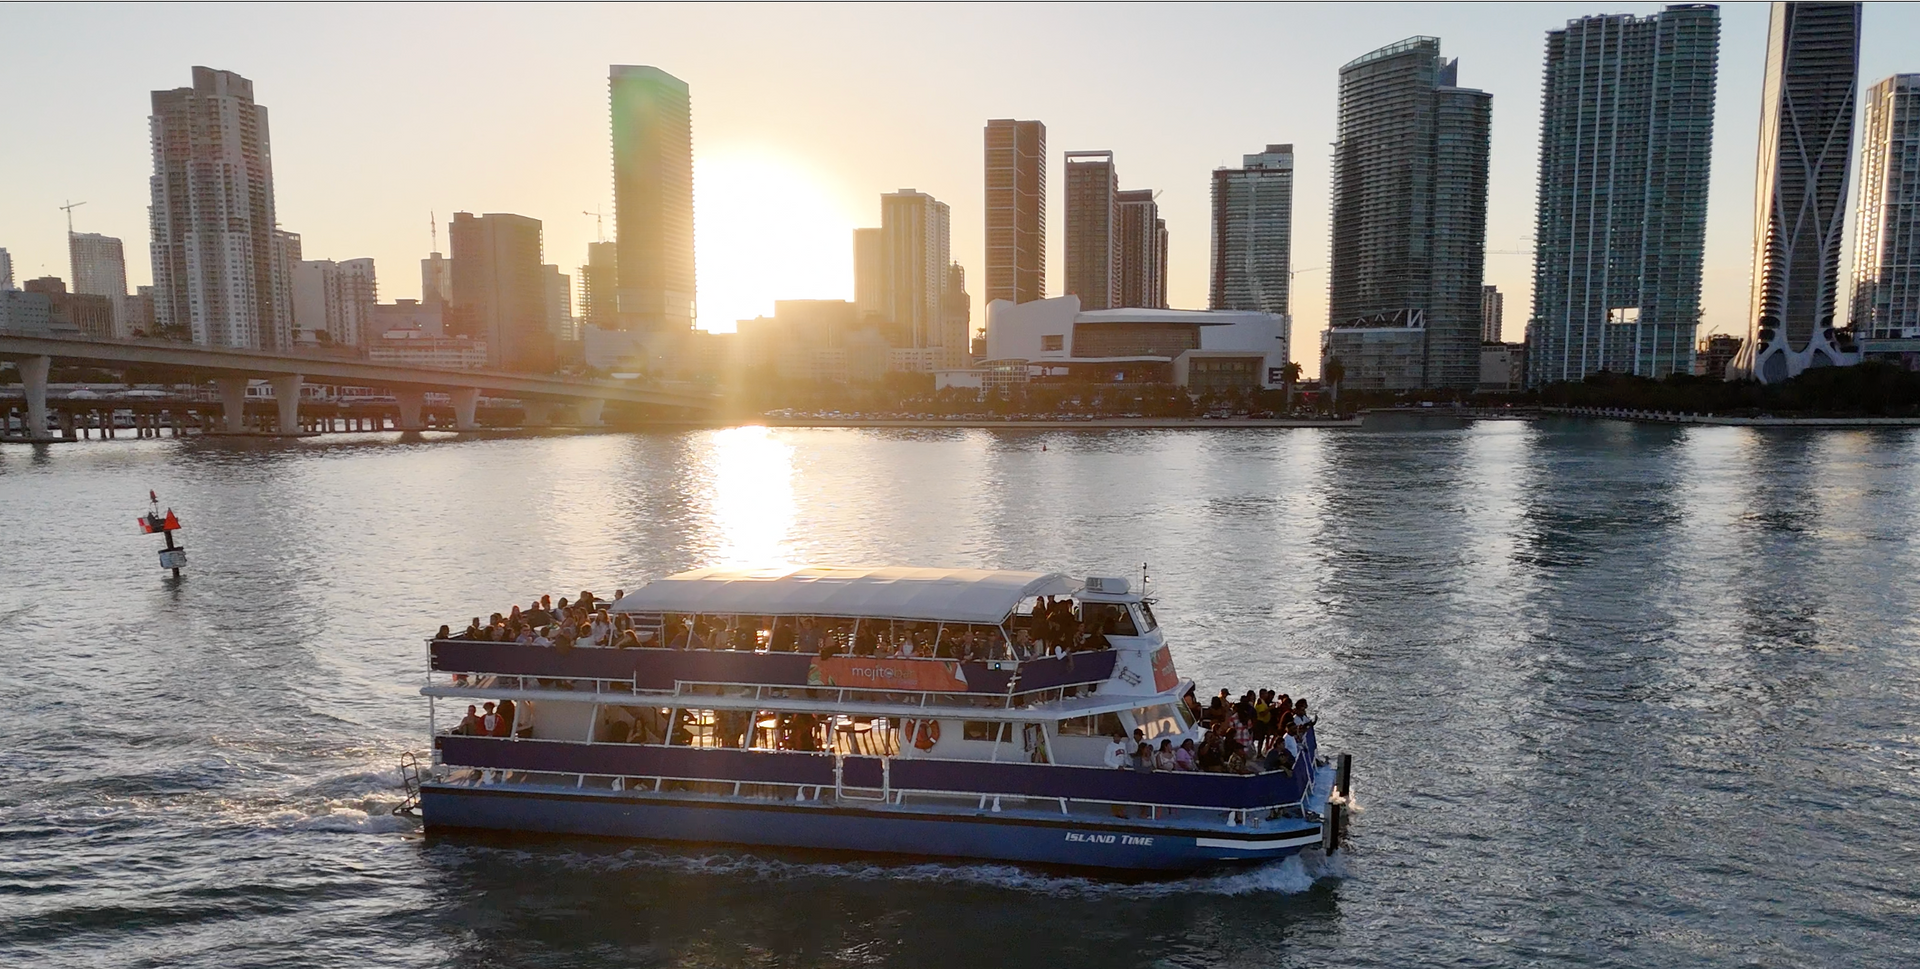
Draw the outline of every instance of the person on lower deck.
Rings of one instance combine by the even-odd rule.
[[[1116,730],[1111,734],[1110,741],[1105,751],[1104,762],[1108,768],[1125,768],[1129,766],[1129,753],[1132,748],[1123,732]]]
[[[476,706],[470,704],[467,708],[466,714],[454,729],[454,733],[460,735],[473,735],[477,733],[480,725],[480,720]]]

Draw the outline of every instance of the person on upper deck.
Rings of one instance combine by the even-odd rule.
[[[1173,771],[1177,769],[1177,756],[1170,739],[1162,739],[1158,747],[1154,752],[1154,768],[1158,771]]]
[[[1175,770],[1190,772],[1199,770],[1197,747],[1192,739],[1186,739],[1174,752]]]
[[[1316,720],[1308,714],[1308,702],[1304,697],[1294,701],[1293,722],[1303,730],[1314,725]]]
[[[550,612],[542,607],[539,600],[534,600],[523,615],[529,624],[537,627],[549,625],[554,621]]]
[[[1129,766],[1129,752],[1133,749],[1133,745],[1129,744],[1124,733],[1116,729],[1111,735],[1104,756],[1104,764],[1110,768],[1125,768]]]
[[[1152,773],[1156,768],[1155,758],[1153,750],[1149,744],[1143,741],[1138,744],[1129,759],[1129,766],[1135,773]]]
[[[439,629],[434,638],[437,640],[447,640],[452,638],[449,625],[442,625]]]

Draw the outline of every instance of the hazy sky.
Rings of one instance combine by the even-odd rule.
[[[269,109],[279,220],[303,236],[306,258],[376,258],[383,300],[419,297],[418,261],[429,249],[429,212],[513,212],[544,220],[546,259],[574,272],[595,232],[593,208],[612,213],[606,77],[609,63],[654,64],[690,82],[693,100],[700,325],[723,330],[785,298],[852,298],[850,229],[879,223],[878,194],[911,186],[952,204],[954,256],[967,270],[976,327],[984,320],[982,126],[989,117],[1039,118],[1049,128],[1049,295],[1063,284],[1061,152],[1113,149],[1123,188],[1156,188],[1170,234],[1171,303],[1202,308],[1206,300],[1209,172],[1271,142],[1296,145],[1294,355],[1313,372],[1325,317],[1330,155],[1339,65],[1411,34],[1438,35],[1463,84],[1494,95],[1488,250],[1526,250],[1533,230],[1543,33],[1583,14],[1657,11],[1658,4],[1296,4],[1290,5],[692,6],[0,5],[0,90],[8,94],[0,146],[0,245],[14,254],[16,279],[69,274],[61,200],[85,200],[73,224],[127,240],[129,285],[148,283],[149,91],[188,85],[193,64],[241,72]],[[1725,3],[1706,263],[1704,331],[1745,332],[1754,164],[1767,15],[1765,4]],[[1920,6],[1868,4],[1862,80],[1920,69]],[[1489,253],[1486,279],[1506,292],[1507,339],[1519,340],[1530,303],[1530,256]]]

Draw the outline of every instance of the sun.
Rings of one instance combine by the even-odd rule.
[[[775,152],[735,150],[695,158],[695,223],[698,327],[717,332],[733,331],[737,320],[772,314],[775,299],[850,299],[852,295],[852,216],[808,168]]]

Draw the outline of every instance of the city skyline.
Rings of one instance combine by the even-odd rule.
[[[1006,72],[896,64],[900,92],[875,92],[862,71],[823,65],[775,91],[764,80],[816,41],[835,49],[905,22],[951,24],[958,45],[976,28],[938,10],[891,9],[827,17],[834,30],[773,10],[722,50],[702,40],[713,15],[685,9],[599,13],[505,9],[451,21],[402,7],[381,21],[400,31],[434,28],[446,39],[501,46],[517,28],[553,31],[569,24],[656,25],[701,41],[675,45],[621,38],[660,36],[660,30],[602,30],[562,68],[540,57],[532,80],[497,81],[424,66],[377,65],[360,77],[340,77],[318,48],[331,27],[298,11],[258,12],[194,36],[212,15],[160,17],[137,10],[89,35],[114,68],[15,110],[20,121],[81,118],[81,125],[41,124],[61,136],[0,149],[9,191],[0,197],[0,220],[19,280],[62,271],[65,260],[63,198],[89,199],[74,227],[129,241],[128,289],[152,277],[145,256],[145,92],[175,86],[194,63],[247,76],[273,113],[273,160],[278,222],[305,237],[310,256],[368,255],[389,266],[411,265],[431,248],[421,218],[429,209],[519,212],[547,225],[547,261],[567,268],[584,263],[595,220],[572,213],[608,205],[605,72],[608,63],[655,63],[698,90],[695,149],[700,325],[721,331],[779,298],[852,298],[850,229],[867,222],[872,195],[909,183],[953,205],[953,260],[985,280],[979,130],[988,117],[1035,118],[1049,127],[1046,295],[1063,292],[1061,147],[1108,146],[1128,162],[1128,183],[1159,188],[1162,215],[1173,228],[1168,302],[1184,308],[1206,305],[1210,173],[1262,143],[1298,143],[1293,265],[1304,272],[1326,264],[1328,153],[1339,64],[1410,34],[1437,34],[1469,67],[1470,84],[1495,96],[1486,280],[1510,295],[1511,329],[1530,307],[1530,259],[1523,255],[1532,217],[1534,178],[1541,74],[1538,59],[1506,57],[1515,43],[1537,52],[1547,31],[1602,10],[1585,3],[1515,8],[1372,7],[1364,23],[1342,8],[1296,7],[1249,10],[1280,69],[1263,72],[1214,54],[1180,85],[1124,83],[1109,106],[1078,107],[1037,41],[1011,41],[1005,58],[1029,58]],[[1752,155],[1765,46],[1766,7],[1725,6],[1701,332],[1743,332],[1751,243]],[[1120,8],[1097,31],[1156,37],[1154,47],[1184,65],[1198,57],[1197,27],[1167,10]],[[1890,40],[1920,24],[1915,12],[1870,5],[1862,52],[1862,86],[1911,67]],[[1304,275],[1293,294],[1294,340],[1311,347],[1325,319],[1326,276]],[[414,102],[446,89],[447,80],[476,86],[436,111],[435,137],[426,137],[417,112],[367,101]],[[764,214],[773,239],[754,248],[738,215],[779,194],[794,196],[785,208]],[[350,144],[398,142],[402,150],[344,152],[337,136],[348,103],[368,134]],[[60,9],[23,8],[17,19],[47,37],[71,36]],[[63,48],[57,43],[0,67],[16,88]],[[269,60],[256,44],[291,31],[316,38]],[[1033,12],[1039,36],[1062,27],[1073,11],[1045,6]],[[817,238],[831,240],[785,265],[763,258]],[[761,185],[734,186],[723,177],[763,159]],[[382,298],[411,298],[410,273],[388,270],[400,283]],[[984,320],[985,286],[974,287],[973,319]],[[886,114],[909,97],[920,104],[910,116]]]

